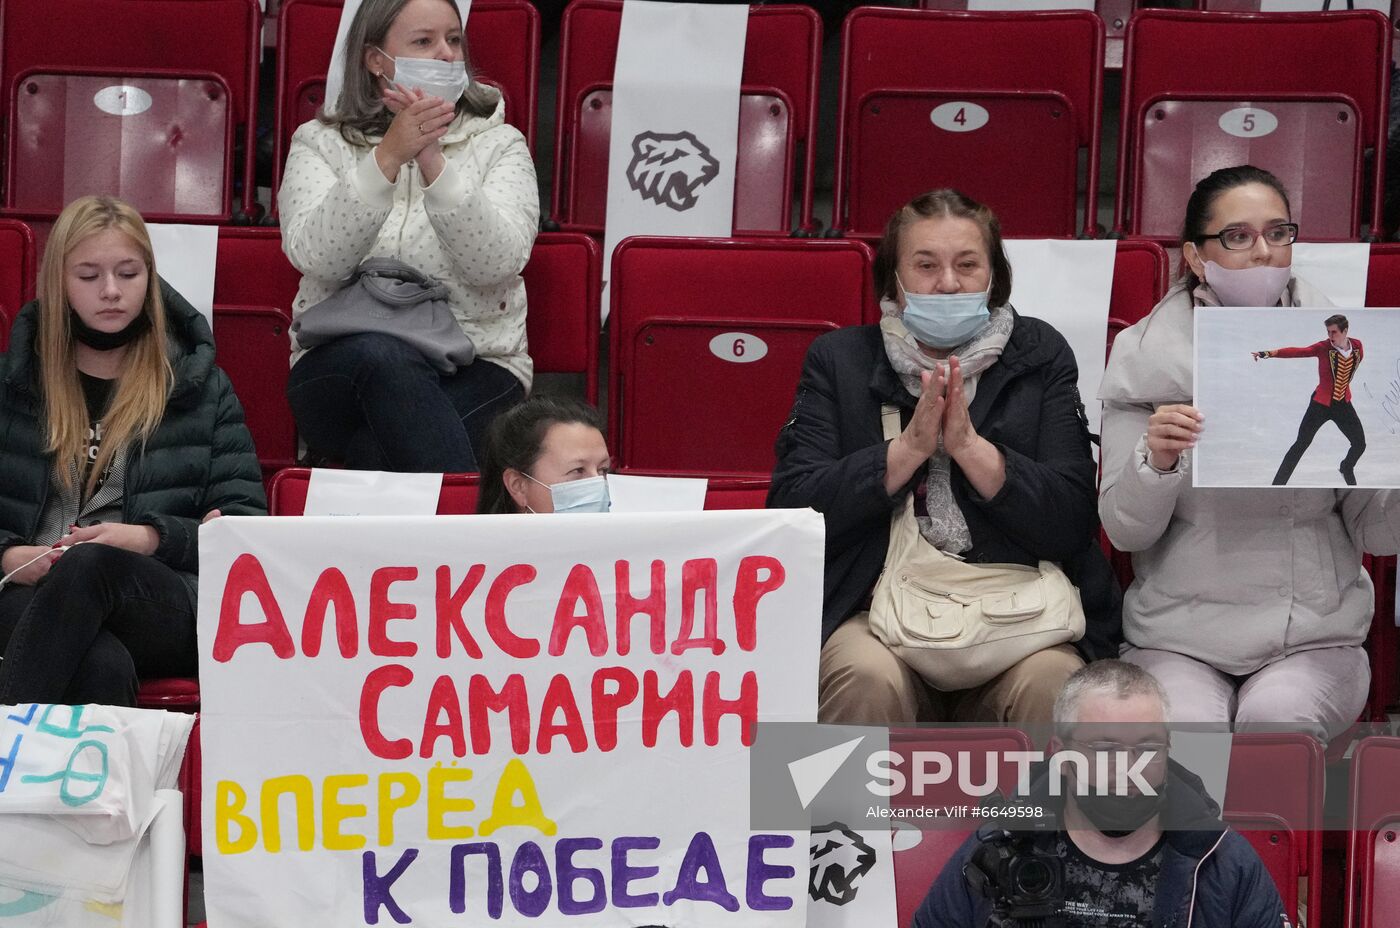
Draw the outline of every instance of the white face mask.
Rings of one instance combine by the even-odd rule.
[[[544,487],[550,491],[554,513],[601,513],[609,511],[610,501],[606,478],[601,476],[552,484],[546,484],[528,474],[523,475]]]
[[[1279,267],[1264,265],[1240,269],[1226,268],[1213,261],[1206,261],[1204,267],[1204,278],[1224,306],[1249,307],[1272,307],[1278,304],[1291,278],[1291,266]]]
[[[394,75],[393,82],[409,90],[421,90],[425,95],[438,97],[451,104],[456,104],[470,84],[470,79],[466,72],[465,63],[461,61],[442,61],[435,59],[404,57],[394,57]],[[391,57],[381,49],[376,49],[387,57]]]

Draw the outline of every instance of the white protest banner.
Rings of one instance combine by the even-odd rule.
[[[337,30],[336,38],[326,76],[324,107],[328,112],[333,111],[338,103],[343,83],[345,68],[345,43],[354,18],[364,0],[345,0]],[[461,15],[462,26],[465,31],[470,10],[471,0],[454,0]]]
[[[1303,280],[1322,293],[1333,306],[1361,306],[1366,304],[1366,291],[1369,272],[1370,245],[1365,243],[1316,243],[1296,242],[1292,248],[1292,269],[1294,276]]]
[[[1311,12],[1357,10],[1372,10],[1389,15],[1391,6],[1391,0],[1261,0],[1259,10],[1264,13],[1279,12]]]
[[[618,242],[631,235],[729,236],[732,230],[741,77],[747,30],[748,5],[735,4],[699,4],[624,0],[613,86],[604,255],[604,282],[611,275],[611,257]],[[605,292],[602,313],[605,322],[609,309]]]
[[[182,855],[176,850],[172,874],[169,821],[152,828],[174,796],[174,833],[183,847],[180,797],[169,788],[175,781],[194,720],[192,715],[115,707],[24,704],[0,707],[0,856],[0,922],[8,928],[81,928],[120,925],[147,928],[178,928],[184,869]],[[173,922],[163,917],[173,910],[177,916]]]
[[[1039,318],[1051,324],[1065,337],[1074,353],[1078,364],[1080,398],[1085,403],[1091,431],[1098,432],[1102,406],[1096,401],[1105,368],[1107,326],[1117,244],[1111,240],[1080,241],[1037,239],[1006,239],[1004,243],[1012,271],[1011,303],[1020,314]]]
[[[609,473],[607,479],[610,506],[609,511],[614,513],[639,512],[699,511],[704,509],[708,483],[708,478],[686,478],[628,475]]]
[[[304,515],[345,516],[382,515],[389,516],[434,515],[437,511],[443,476],[439,473],[402,473],[321,468],[312,468],[308,484]]]
[[[213,312],[218,226],[147,223],[147,229],[152,243],[157,271],[161,277],[205,317],[212,331],[214,323]]]
[[[807,833],[750,831],[749,753],[755,722],[815,720],[824,537],[822,518],[808,509],[623,515],[219,519],[201,526],[200,640],[206,908],[216,928],[370,924],[613,926],[803,926],[806,913]]]
[[[1195,313],[1195,404],[1205,416],[1205,425],[1191,458],[1192,485],[1212,487],[1345,487],[1348,467],[1358,487],[1400,488],[1400,309],[1341,307],[1303,308],[1234,308],[1198,307]],[[1333,339],[1325,321],[1338,314],[1347,319],[1347,330]],[[1342,390],[1350,399],[1335,400],[1338,371],[1346,372]]]
[[[1075,10],[1094,11],[1096,7],[1095,0],[969,0],[966,8],[970,11],[1014,12],[1036,11]]]

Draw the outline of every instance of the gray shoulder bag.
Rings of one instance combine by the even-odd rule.
[[[291,327],[299,345],[309,349],[352,334],[375,333],[389,335],[416,347],[434,368],[447,375],[474,361],[475,347],[452,314],[447,286],[400,260],[376,256],[363,262],[344,288],[298,315]]]

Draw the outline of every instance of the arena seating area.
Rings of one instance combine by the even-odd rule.
[[[856,7],[842,22],[836,107],[821,106],[823,20],[811,7],[781,3],[752,8],[743,71],[733,237],[724,239],[630,238],[604,268],[603,228],[613,72],[622,0],[573,0],[560,23],[553,139],[540,133],[541,15],[527,0],[474,0],[467,35],[477,77],[502,89],[508,118],[539,152],[553,150],[548,220],[525,270],[530,352],[538,373],[572,375],[587,401],[605,400],[613,465],[624,472],[711,477],[707,509],[763,507],[776,432],[787,415],[806,346],[823,331],[878,320],[871,251],[891,210],[927,187],[954,186],[995,207],[1008,237],[1118,238],[1106,345],[1159,301],[1173,272],[1169,255],[1192,184],[1215,167],[1250,162],[1274,171],[1290,189],[1305,241],[1371,241],[1368,305],[1400,307],[1400,249],[1383,213],[1393,24],[1381,13],[1259,14],[1260,0],[1198,0],[1194,10],[1145,9],[1137,0],[1099,0],[1099,12],[969,13],[959,0],[924,0],[923,8]],[[35,269],[51,219],[75,196],[105,191],[129,200],[150,220],[219,225],[214,319],[219,359],[242,401],[268,485],[272,515],[301,515],[308,481],[285,393],[291,311],[300,276],[282,253],[275,198],[292,132],[319,107],[341,7],[339,0],[285,0],[267,22],[257,0],[0,0],[0,350],[17,310],[34,295]],[[1311,925],[1375,928],[1396,923],[1400,897],[1400,739],[1387,735],[1400,693],[1395,557],[1368,561],[1377,592],[1370,701],[1352,743],[1326,750],[1306,737],[1254,735],[1232,757],[1230,778],[1251,801],[1225,810],[1227,820],[1268,827],[1249,832],[1291,911]],[[902,924],[962,835],[935,832],[896,856]],[[1342,839],[1320,828],[1325,780],[1348,775],[1341,754],[1349,748],[1351,831]],[[141,705],[196,711],[200,694],[195,680],[151,680],[141,690]],[[200,850],[198,727],[183,775],[190,849]],[[438,508],[442,514],[474,511],[476,475],[448,475]],[[756,363],[728,364],[705,347],[722,334],[741,355],[746,337],[761,338],[767,354]],[[270,194],[257,195],[255,164],[259,127],[270,127],[274,154]],[[1277,122],[1274,131],[1221,129],[1233,112],[1255,109]],[[1099,216],[1104,155],[1115,156],[1112,216]],[[836,139],[830,188],[818,177],[818,138]],[[944,131],[928,115],[946,103],[950,122],[983,120],[983,131]],[[1104,113],[1118,112],[1116,150],[1105,152]],[[610,281],[610,320],[599,325],[603,279]],[[276,73],[272,94],[259,92],[263,73]],[[1114,557],[1122,580],[1132,576],[1126,557]],[[1015,735],[1001,730],[980,735],[988,743]]]

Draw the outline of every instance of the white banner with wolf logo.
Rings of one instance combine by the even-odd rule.
[[[630,235],[729,236],[732,232],[741,75],[746,39],[748,6],[735,4],[696,4],[625,0],[614,74],[605,237],[604,282],[611,275],[611,257],[616,244]],[[602,312],[605,321],[609,307],[605,291]]]
[[[852,830],[839,822],[811,829],[807,928],[866,928],[870,926],[894,926],[898,922],[892,840],[894,833],[889,830]]]

